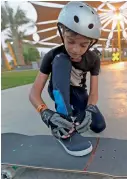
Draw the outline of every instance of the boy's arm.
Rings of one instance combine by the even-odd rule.
[[[40,104],[44,104],[44,103],[41,97],[42,92],[47,80],[49,75],[39,72],[32,87],[29,95],[29,99],[34,107],[37,109],[37,108]]]
[[[37,109],[41,105],[43,105],[44,108],[39,110],[42,120],[47,126],[51,128],[52,132],[52,134],[58,138],[66,138],[70,137],[71,134],[74,130],[74,126],[72,122],[71,123],[60,116],[60,115],[49,109],[47,107],[44,103],[41,97],[41,94],[43,90],[47,80],[49,76],[43,73],[39,72],[33,85],[29,95],[29,98],[33,106]],[[68,129],[68,133],[67,131]]]
[[[98,100],[98,78],[100,67],[100,59],[97,55],[93,54],[94,55],[90,58],[94,59],[94,64],[92,68],[90,70],[90,75],[91,73],[90,78],[90,89],[88,101],[88,105],[93,104],[91,105],[96,105],[96,104]]]
[[[98,100],[98,76],[92,76],[91,74],[90,81],[90,89],[88,101],[88,106],[90,104],[95,105],[96,105],[96,104]]]

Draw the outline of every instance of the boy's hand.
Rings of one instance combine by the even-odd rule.
[[[75,123],[77,132],[82,133],[87,131],[88,130],[91,123],[91,119],[92,117],[91,112],[87,111],[85,111],[81,113],[76,117]]]
[[[85,111],[80,113],[77,117],[75,121],[76,126],[76,130],[80,133],[86,132],[89,128],[92,121],[92,113],[96,113],[97,111],[96,106],[92,105],[88,105]]]
[[[55,137],[60,138],[65,138],[63,139],[70,137],[70,134],[73,133],[74,129],[75,131],[73,123],[70,122],[63,118],[57,113],[48,109],[45,110],[41,112],[41,117],[45,124],[49,127],[50,127],[52,132]]]
[[[88,111],[92,112],[93,113],[97,113],[98,111],[97,107],[95,105],[89,104],[86,109]]]

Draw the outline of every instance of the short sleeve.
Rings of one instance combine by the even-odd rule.
[[[53,61],[52,53],[50,50],[49,52],[45,54],[44,58],[42,60],[40,67],[40,72],[41,72],[48,75],[51,73],[52,67],[52,59]]]
[[[92,76],[96,76],[99,75],[100,67],[100,58],[96,55],[95,57],[94,55],[94,60],[95,58],[94,65],[93,63],[91,70],[90,68],[90,73]]]

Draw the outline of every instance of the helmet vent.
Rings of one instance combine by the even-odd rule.
[[[90,29],[92,29],[94,26],[94,24],[89,24],[88,27]]]
[[[94,14],[93,10],[92,13]]]
[[[82,8],[84,6],[78,6]]]
[[[74,16],[74,20],[77,24],[79,21],[79,20],[78,16]]]

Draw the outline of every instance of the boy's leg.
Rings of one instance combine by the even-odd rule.
[[[51,97],[54,101],[55,103],[56,111],[60,114],[67,116],[71,116],[72,114],[72,109],[70,103],[70,81],[71,69],[72,67],[71,62],[69,58],[66,54],[61,53],[54,58],[52,66],[52,72],[51,81],[52,85],[49,85],[53,87],[52,88],[51,90],[50,86],[48,90]]]
[[[72,109],[70,103],[70,84],[71,66],[72,68],[71,63],[67,55],[61,54],[60,55],[55,57],[52,66],[52,75],[51,80],[52,84],[49,87],[49,94],[54,101],[55,103],[56,111],[61,114],[65,116],[71,116],[72,114]],[[76,132],[75,131],[73,136],[72,134],[71,140],[64,140],[60,139],[58,140],[67,152],[68,153],[74,156],[81,156],[86,155],[92,151],[92,146],[91,142],[88,141],[82,136]]]
[[[71,103],[73,106],[75,113],[75,115],[81,112],[82,111],[84,111],[87,105],[88,99],[88,95],[86,90],[74,87],[71,87]],[[102,132],[106,127],[106,125],[104,117],[101,113],[97,106],[96,105],[97,110],[97,113],[93,113],[92,116],[92,122],[90,126],[91,130],[97,133]]]
[[[106,127],[106,125],[104,117],[100,111],[96,105],[97,113],[93,113],[92,116],[92,122],[90,126],[91,130],[95,132],[95,133],[99,133],[103,131]]]
[[[70,86],[70,102],[73,107],[74,111],[73,112],[74,116],[75,116],[82,111],[84,111],[87,105],[88,97],[87,89],[86,91],[84,88],[78,87]]]

